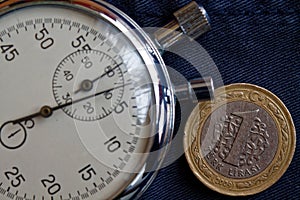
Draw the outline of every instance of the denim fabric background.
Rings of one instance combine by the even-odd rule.
[[[270,90],[280,98],[291,112],[298,135],[297,147],[293,161],[284,176],[270,188],[259,194],[248,197],[234,198],[235,199],[300,199],[300,156],[299,152],[300,144],[299,140],[300,134],[300,46],[300,0],[294,0],[198,0],[205,8],[210,16],[212,27],[211,31],[197,40],[209,53],[218,67],[225,84],[244,82],[255,84]],[[145,200],[152,199],[222,199],[226,197],[216,193],[207,188],[194,177],[183,155],[173,164],[161,170],[157,177],[150,187],[144,194],[141,199]],[[162,26],[172,19],[172,12],[191,1],[187,0],[108,0],[114,5],[124,11],[142,27],[153,27]],[[170,54],[166,53],[164,57],[166,64],[183,72],[187,78],[194,76],[189,70],[189,64]]]

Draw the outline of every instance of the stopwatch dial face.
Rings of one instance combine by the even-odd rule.
[[[51,4],[32,4],[24,6],[6,13],[2,13],[0,17],[0,87],[1,95],[0,112],[0,155],[1,159],[0,170],[0,199],[34,200],[41,199],[61,199],[65,200],[96,199],[106,199],[113,198],[128,186],[143,165],[152,142],[150,138],[152,119],[155,115],[155,109],[151,109],[151,104],[153,100],[150,76],[144,61],[132,42],[113,25],[99,16],[69,5],[62,4],[58,6]],[[44,114],[48,118],[37,115],[19,120],[15,120],[39,111],[44,105],[53,108],[52,113]]]
[[[88,121],[99,120],[111,114],[121,102],[124,90],[124,79],[123,72],[121,68],[124,64],[122,60],[112,58],[107,52],[96,50],[79,50],[65,57],[59,64],[54,74],[52,87],[54,96],[58,105],[62,105],[70,103],[79,99],[84,98],[104,90],[103,94],[98,95],[94,98],[85,100],[72,104],[72,106],[62,107],[63,111],[72,118],[84,121]]]

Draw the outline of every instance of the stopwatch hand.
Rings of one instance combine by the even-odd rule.
[[[132,83],[127,83],[115,87],[98,92],[94,94],[89,95],[70,102],[52,107],[46,105],[41,107],[40,111],[17,119],[16,120],[12,120],[12,123],[15,124],[32,119],[32,118],[39,117],[47,118],[51,116],[53,113],[55,111],[63,108],[74,104],[100,95],[111,91],[125,86],[130,84]]]
[[[74,94],[76,94],[81,91],[89,91],[93,88],[93,84],[97,81],[104,77],[105,76],[109,74],[119,67],[119,66],[123,64],[124,63],[121,63],[117,65],[112,68],[107,67],[104,73],[97,77],[92,80],[88,80],[88,79],[82,81],[80,85],[80,88],[75,91]]]

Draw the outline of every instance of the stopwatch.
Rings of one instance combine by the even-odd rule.
[[[175,32],[170,30],[168,34],[160,33],[156,44],[140,29],[136,23],[119,10],[107,3],[101,1],[83,0],[62,1],[8,0],[0,4],[0,88],[1,94],[0,113],[0,199],[27,200],[93,200],[119,198],[134,198],[139,196],[154,178],[156,171],[161,164],[173,132],[174,116],[174,90],[157,46],[161,44],[165,47],[171,45],[175,40],[169,36]],[[201,32],[195,32],[194,23],[189,23],[184,30],[195,36]],[[192,8],[185,9],[185,13],[194,11],[195,3]],[[177,12],[179,21],[187,20]],[[181,31],[176,37],[180,37]]]

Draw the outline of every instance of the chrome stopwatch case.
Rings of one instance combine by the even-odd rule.
[[[0,155],[1,159],[0,170],[0,199],[7,200],[79,200],[83,199],[92,200],[120,198],[134,198],[140,195],[152,180],[163,159],[173,131],[174,115],[174,92],[165,66],[157,48],[147,35],[126,15],[114,7],[102,1],[82,0],[63,1],[10,0],[0,3],[0,89],[1,93],[0,106]]]

